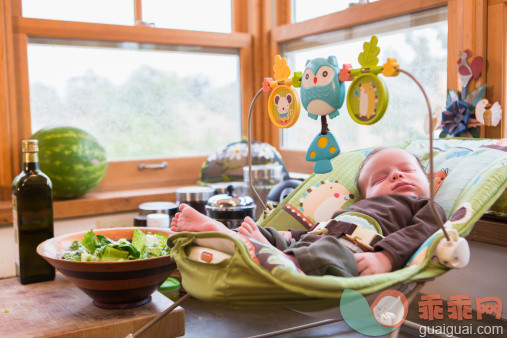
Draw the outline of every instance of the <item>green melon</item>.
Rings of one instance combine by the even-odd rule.
[[[39,154],[40,168],[51,180],[53,188],[53,194],[55,198],[64,199],[75,198],[81,196],[99,184],[105,175],[107,167],[107,162],[105,149],[101,146],[97,139],[87,132],[79,128],[68,126],[60,126],[56,127],[47,127],[40,130],[31,136],[31,139],[37,139],[39,146]]]

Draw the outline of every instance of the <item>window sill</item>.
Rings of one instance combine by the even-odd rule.
[[[114,191],[91,192],[82,197],[77,199],[58,201],[54,201],[54,218],[59,219],[107,214],[131,211],[137,210],[139,204],[152,201],[176,201],[176,190],[182,186],[172,186],[170,187]],[[469,240],[490,244],[503,246],[507,246],[507,229],[504,218],[492,217],[486,214],[475,224],[473,229],[467,238]],[[0,226],[12,224],[12,206],[10,201],[0,201]]]
[[[155,201],[176,201],[176,196],[175,191],[182,186],[176,186],[157,188],[114,191],[109,191],[91,192],[78,199],[64,200],[60,200],[54,201],[54,220],[67,218],[124,212],[137,210],[140,203]],[[12,205],[10,201],[0,201],[0,225],[12,224]]]

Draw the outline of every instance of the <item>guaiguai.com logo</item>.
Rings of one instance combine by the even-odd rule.
[[[393,331],[402,325],[408,313],[408,302],[404,294],[396,290],[386,290],[379,295],[370,306],[362,294],[354,290],[349,289],[345,289],[342,295],[340,303],[340,308],[341,314],[345,322],[354,330],[362,334],[370,336],[379,336],[387,334]]]

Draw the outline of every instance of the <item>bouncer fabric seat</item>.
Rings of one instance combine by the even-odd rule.
[[[255,241],[216,232],[205,232],[199,233],[181,232],[170,237],[171,255],[176,262],[182,276],[183,286],[190,295],[201,300],[223,303],[239,307],[266,306],[286,306],[303,311],[317,311],[337,306],[344,289],[353,289],[367,296],[388,288],[398,288],[408,283],[436,277],[450,270],[438,261],[435,251],[438,242],[445,238],[440,229],[426,241],[414,254],[404,269],[387,273],[357,277],[315,276],[306,275],[299,271],[292,262],[285,259],[274,250]],[[468,236],[475,223],[503,193],[507,186],[507,140],[477,139],[442,139],[434,141],[434,182],[436,189],[435,201],[442,206],[448,218],[444,226],[448,229],[456,229],[462,237]],[[328,220],[336,210],[343,210],[360,199],[355,184],[355,178],[361,162],[372,149],[364,149],[341,154],[333,160],[333,171],[327,174],[313,174],[287,197],[269,216],[260,221],[260,225],[273,227],[278,230],[297,229],[307,229],[320,221]],[[216,264],[196,261],[188,257],[192,247],[198,245],[228,253],[230,257]],[[429,167],[429,157],[428,140],[394,145],[418,156],[425,168]]]

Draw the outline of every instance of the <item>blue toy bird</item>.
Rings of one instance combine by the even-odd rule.
[[[343,104],[345,97],[345,87],[343,82],[339,81],[339,69],[337,60],[335,56],[330,56],[326,59],[322,58],[317,58],[312,60],[308,60],[303,74],[301,86],[301,101],[308,114],[312,119],[316,120],[318,116],[328,116],[333,118],[339,115],[339,109]]]

